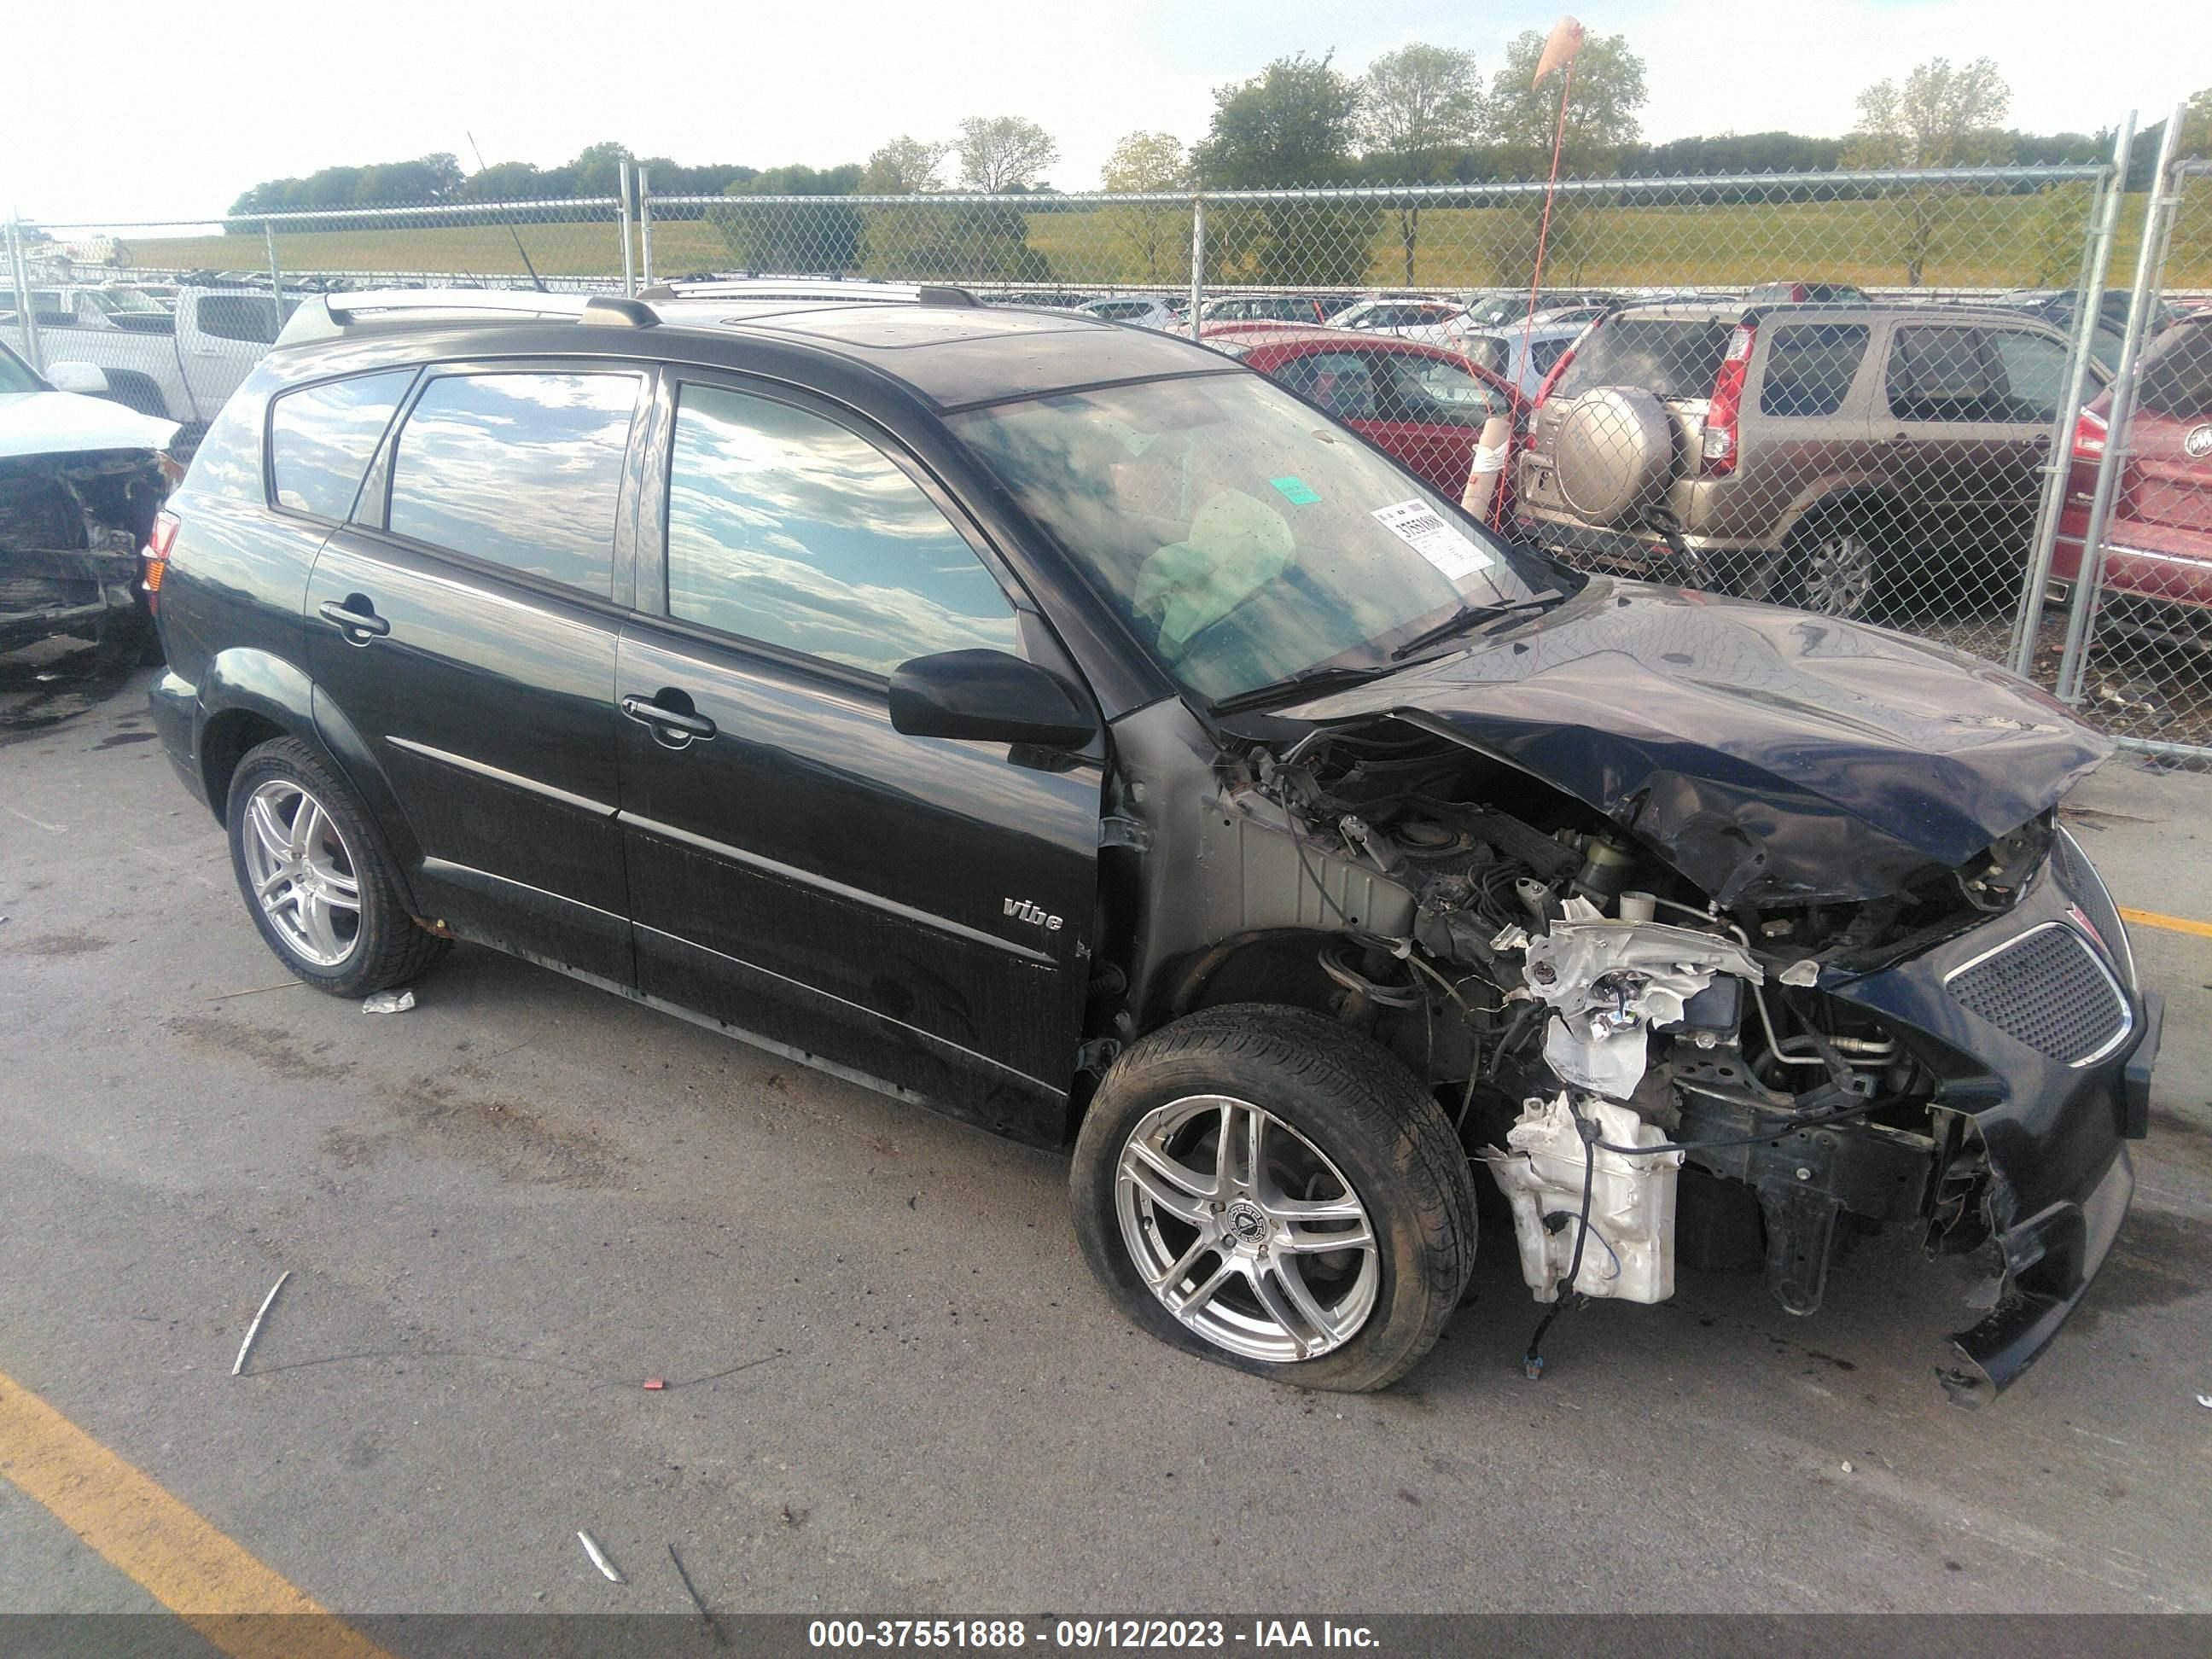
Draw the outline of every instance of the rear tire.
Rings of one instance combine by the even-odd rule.
[[[1380,1389],[1405,1375],[1437,1340],[1471,1278],[1478,1226],[1470,1166],[1443,1111],[1395,1057],[1337,1022],[1306,1010],[1267,1005],[1233,1005],[1202,1011],[1151,1035],[1123,1054],[1103,1079],[1079,1133],[1070,1178],[1075,1225],[1085,1258],[1113,1299],[1133,1321],[1170,1345],[1234,1368],[1302,1387],[1342,1391]]]
[[[1843,620],[1863,620],[1874,613],[1886,569],[1881,546],[1866,528],[1847,520],[1832,520],[1795,532],[1784,548],[1753,563],[1737,590],[1742,597]]]
[[[442,960],[452,942],[418,926],[407,910],[373,824],[354,794],[317,750],[296,738],[271,739],[246,753],[232,775],[225,817],[234,869],[247,911],[270,948],[302,982],[336,997],[356,998],[414,981]]]

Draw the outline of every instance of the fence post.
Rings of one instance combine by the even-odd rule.
[[[655,283],[653,246],[653,226],[650,204],[649,168],[641,163],[637,170],[637,197],[641,246],[641,284],[648,289]]]
[[[2079,702],[2086,648],[2101,586],[2105,558],[2104,541],[2119,478],[2125,471],[2125,454],[2134,399],[2134,369],[2148,324],[2151,297],[2159,272],[2163,228],[2178,198],[2168,194],[2171,173],[2187,106],[2179,104],[2168,117],[2162,136],[2147,206],[2125,331],[2112,386],[2106,446],[2084,530],[2083,544],[2056,693],[2063,702]]]
[[[634,297],[637,290],[632,232],[633,175],[632,164],[626,159],[619,162],[618,218],[622,247],[623,291],[625,295]]]
[[[1194,195],[1194,207],[1190,276],[1189,334],[1194,342],[1200,338],[1204,284],[1205,236],[1205,199],[1202,195]]]
[[[2064,387],[2045,459],[2045,474],[2027,570],[2014,621],[2013,668],[2021,678],[2032,678],[2056,538],[2070,477],[2072,440],[2083,396],[2119,212],[2125,198],[2126,174],[2138,113],[2130,110],[2116,138],[2112,169],[2093,195],[2088,220],[2089,229],[2075,289],[2077,311]]]
[[[21,331],[23,354],[35,372],[44,374],[45,366],[34,308],[32,303],[20,217],[11,217],[7,228],[7,240],[17,314]]]
[[[283,325],[282,277],[272,221],[264,218],[263,222],[267,259],[272,283],[272,293],[276,308],[276,326],[280,333]]]

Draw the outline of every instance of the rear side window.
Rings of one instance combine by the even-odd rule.
[[[2182,421],[2212,419],[2212,325],[2191,323],[2155,343],[2144,361],[2137,400],[2140,408],[2159,416]]]
[[[2039,333],[2000,329],[1991,332],[2000,376],[2001,418],[2021,422],[2055,420],[2063,393],[2068,349],[2063,343]]]
[[[276,304],[273,299],[242,295],[212,295],[201,297],[198,313],[198,325],[203,333],[222,339],[267,345],[274,343],[279,329]],[[296,301],[287,304],[287,314],[296,307]]]
[[[1759,410],[1763,415],[1787,417],[1832,416],[1841,409],[1863,361],[1869,341],[1869,327],[1858,324],[1796,324],[1782,326],[1773,334],[1759,396]]]
[[[1335,418],[1347,422],[1377,419],[1372,371],[1364,354],[1345,351],[1323,351],[1299,357],[1280,367],[1273,378]]]
[[[673,446],[667,532],[668,605],[672,617],[884,675],[915,657],[963,648],[1018,649],[1017,619],[1004,592],[959,532],[906,473],[866,440],[822,417],[769,399],[707,386],[686,386],[680,398]]]
[[[1900,420],[1927,422],[1981,422],[2002,417],[1995,412],[2002,400],[2001,370],[1984,335],[1973,328],[1909,326],[1895,330],[1886,373],[1886,390],[1891,412]]]
[[[1569,398],[1594,387],[1638,386],[1666,399],[1702,399],[1710,397],[1730,337],[1730,325],[1717,319],[1682,320],[1616,317],[1584,335],[1554,395]]]
[[[502,374],[440,377],[423,390],[401,430],[392,468],[388,527],[395,533],[606,598],[611,592],[612,542],[624,454],[640,381],[633,374]]]
[[[1395,354],[1382,358],[1377,366],[1380,384],[1378,402],[1382,418],[1435,425],[1481,427],[1492,414],[1502,412],[1502,399],[1459,365]]]
[[[270,419],[270,447],[276,498],[281,507],[339,521],[349,516],[368,462],[413,378],[412,369],[374,374],[303,388],[274,399]]]

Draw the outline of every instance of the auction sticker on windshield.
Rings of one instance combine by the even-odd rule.
[[[1449,579],[1455,582],[1490,568],[1494,561],[1486,551],[1442,519],[1429,505],[1417,498],[1373,510],[1372,516]]]

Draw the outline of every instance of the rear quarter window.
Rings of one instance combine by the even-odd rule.
[[[1664,399],[1702,399],[1710,396],[1729,341],[1731,325],[1717,319],[1670,319],[1617,317],[1598,326],[1582,339],[1555,394],[1568,398],[1595,387],[1638,386]]]
[[[1785,417],[1823,416],[1837,413],[1842,407],[1863,362],[1869,338],[1869,327],[1862,324],[1795,324],[1780,326],[1771,337],[1758,408],[1762,415]]]
[[[408,415],[395,449],[388,525],[391,532],[605,598],[611,592],[612,543],[623,460],[641,379],[631,373],[499,373],[442,376],[428,385]]]
[[[340,521],[349,515],[366,468],[414,376],[412,368],[359,376],[301,388],[273,399],[270,424],[270,463],[276,500],[280,507]]]

